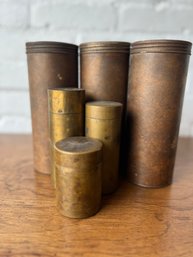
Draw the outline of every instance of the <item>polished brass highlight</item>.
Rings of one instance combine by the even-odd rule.
[[[51,174],[52,180],[54,187],[56,187],[55,170],[55,166],[54,161],[55,163],[54,152],[54,143],[65,138],[73,136],[82,136],[84,133],[84,113],[85,93],[84,89],[72,88],[65,88],[63,89],[60,88],[56,89],[48,89],[48,100],[49,122],[50,148],[51,154],[50,158],[51,166]]]
[[[84,137],[71,137],[60,141],[55,144],[55,158],[57,187],[56,190],[57,203],[59,211],[65,216],[73,218],[85,218],[94,215],[100,209],[101,199],[101,172],[102,150],[102,143],[97,140]]]
[[[107,101],[97,101],[95,102],[90,102],[86,104],[86,125],[85,123],[86,131],[86,136],[100,140],[103,144],[103,154],[102,177],[102,190],[103,194],[112,193],[116,189],[118,185],[119,169],[119,152],[120,142],[121,124],[122,104],[117,102]]]
[[[49,142],[48,119],[48,112],[47,89],[56,87],[60,88],[67,87],[73,87],[78,84],[78,47],[75,45],[65,43],[53,42],[28,42],[26,45],[28,67],[28,71],[30,95],[31,109],[32,123],[33,139],[34,161],[34,167],[38,172],[49,174],[51,170],[49,160]]]
[[[127,114],[128,132],[128,173],[129,181],[135,184],[146,187],[161,187],[171,184],[172,180],[179,129],[184,92],[192,43],[188,42],[175,40],[150,40],[148,41],[141,41],[133,43],[131,49],[131,59],[129,81],[128,104]]]
[[[103,41],[95,42],[84,43],[80,45],[80,81],[81,87],[86,90],[86,101],[114,101],[119,102],[123,104],[122,121],[122,128],[121,153],[121,167],[122,165],[121,173],[125,173],[124,169],[125,165],[124,154],[125,156],[125,130],[124,132],[125,124],[125,119],[127,96],[128,76],[129,68],[130,46],[130,42]]]

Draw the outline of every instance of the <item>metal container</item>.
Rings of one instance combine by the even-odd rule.
[[[102,150],[102,143],[97,140],[84,137],[70,137],[56,143],[55,146],[56,174],[57,186],[56,191],[57,203],[59,211],[65,216],[73,218],[85,218],[94,215],[100,209],[101,199],[101,172]]]
[[[83,89],[73,88],[60,88],[56,89],[48,89],[48,102],[49,120],[50,150],[51,154],[50,158],[52,170],[51,168],[51,174],[52,180],[54,187],[56,187],[54,161],[55,163],[54,152],[54,143],[65,138],[73,136],[83,136],[84,132],[84,114],[85,92]]]
[[[76,45],[54,42],[26,42],[26,48],[28,67],[28,71],[30,94],[33,138],[34,160],[34,166],[37,171],[48,174],[50,173],[49,154],[49,143],[48,120],[48,112],[47,89],[57,87],[74,87],[74,85],[78,85],[78,56],[77,52],[78,48]]]
[[[103,144],[103,155],[102,176],[102,190],[103,194],[112,193],[116,189],[118,185],[119,169],[119,153],[121,128],[121,124],[122,104],[117,102],[107,101],[98,101],[94,102],[90,102],[86,104],[86,126],[85,124],[86,130],[86,136],[92,138],[100,140]]]
[[[172,40],[151,40],[149,41],[141,41],[133,43],[131,49],[131,60],[129,81],[128,104],[127,112],[128,120],[128,176],[131,183],[146,187],[161,187],[171,184],[172,180],[179,129],[183,99],[189,61],[189,57],[191,53],[191,42]]]
[[[130,43],[126,42],[104,41],[94,42],[84,43],[80,45],[80,81],[81,87],[86,90],[86,101],[114,101],[119,102],[123,104],[122,121],[122,127],[121,158],[122,173],[124,173],[123,169],[125,160],[124,161],[125,147],[124,143],[125,141],[125,119],[127,96],[128,77],[129,67]]]

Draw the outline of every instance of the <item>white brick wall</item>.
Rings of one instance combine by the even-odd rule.
[[[31,131],[26,59],[25,52],[25,41],[48,40],[70,42],[78,44],[85,41],[104,40],[115,40],[130,41],[149,39],[162,38],[181,39],[193,41],[193,0],[0,0],[0,132],[16,133],[23,132],[27,133]],[[180,135],[193,136],[193,60],[191,60],[184,104]]]

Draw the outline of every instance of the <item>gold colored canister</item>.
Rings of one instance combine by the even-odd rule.
[[[70,137],[55,143],[55,162],[56,174],[57,186],[56,191],[57,203],[59,211],[65,216],[73,218],[85,218],[94,215],[100,209],[101,199],[101,173],[102,151],[102,143],[99,141],[94,139],[83,137]]]
[[[102,190],[103,194],[111,193],[116,189],[118,185],[119,167],[119,154],[120,142],[121,126],[122,104],[117,102],[107,101],[96,101],[94,102],[90,102],[86,104],[86,135],[87,137],[99,139],[103,144],[103,155],[102,178]]]
[[[84,133],[84,111],[85,93],[84,89],[72,88],[57,88],[53,89],[48,89],[48,98],[49,120],[49,124],[50,146],[51,154],[50,158],[51,166],[51,173],[52,181],[55,188],[56,186],[55,174],[54,161],[54,143],[65,138],[72,136],[82,136]]]

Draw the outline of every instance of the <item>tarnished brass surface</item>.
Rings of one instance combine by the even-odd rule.
[[[80,81],[81,87],[86,90],[86,101],[114,101],[119,102],[123,104],[122,121],[122,128],[121,153],[121,162],[123,165],[124,161],[125,145],[124,146],[125,138],[125,119],[127,96],[128,77],[129,67],[130,43],[126,42],[106,41],[100,41],[98,42],[94,42],[84,43],[80,45]],[[123,166],[121,170],[123,171]]]
[[[28,67],[29,84],[30,92],[33,137],[34,159],[34,166],[37,171],[48,174],[50,173],[49,154],[49,143],[48,120],[47,88],[73,87],[78,85],[78,54],[77,52],[78,48],[76,45],[54,42],[30,42],[26,43],[26,47]]]
[[[102,143],[97,140],[84,137],[70,137],[56,143],[55,146],[56,174],[57,186],[56,190],[57,204],[60,212],[65,216],[73,218],[85,218],[94,215],[100,209],[101,197],[101,173],[102,151]]]
[[[107,101],[98,101],[94,102],[90,102],[86,104],[86,136],[93,138],[99,139],[103,144],[103,154],[102,177],[102,190],[103,194],[111,193],[116,189],[118,185],[119,167],[119,154],[120,140],[121,124],[121,120],[122,104],[117,102]]]
[[[178,136],[184,92],[189,61],[189,56],[191,53],[191,42],[172,40],[153,40],[151,41],[142,41],[133,43],[131,49],[131,60],[129,80],[128,105],[127,113],[128,133],[128,175],[130,182],[147,187],[158,187],[165,186],[171,183],[172,179]]]
[[[60,88],[58,89],[48,89],[48,100],[49,122],[49,128],[50,142],[51,154],[50,158],[51,168],[51,174],[52,180],[54,187],[56,187],[54,157],[54,143],[65,138],[73,136],[82,136],[84,133],[84,113],[85,93],[84,89],[72,88],[66,88],[62,89]]]

